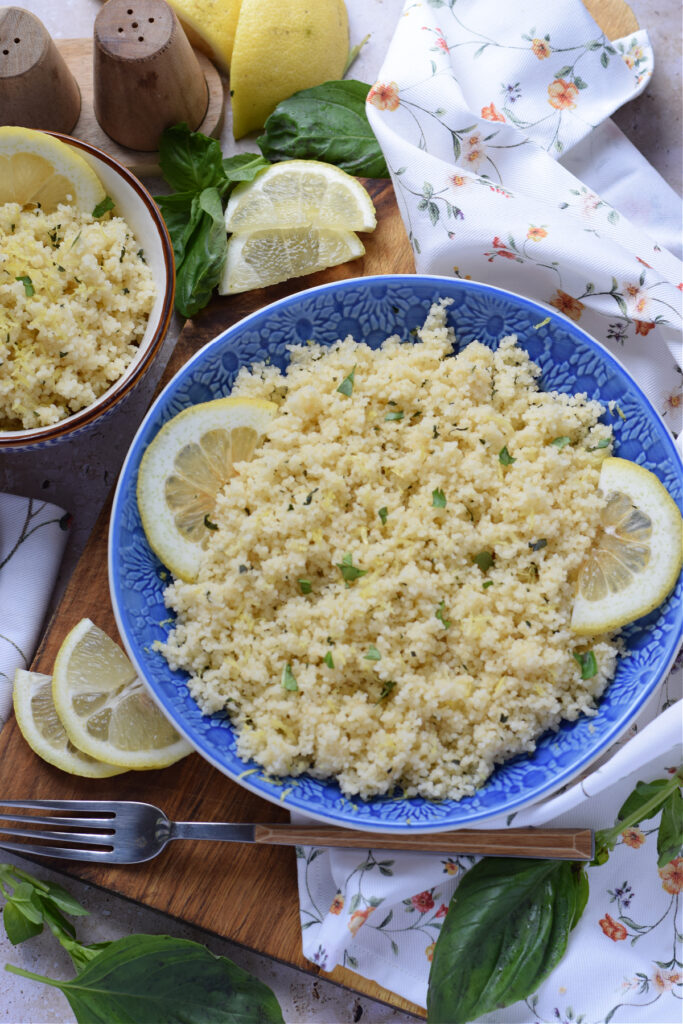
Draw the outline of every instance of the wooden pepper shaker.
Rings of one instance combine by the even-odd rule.
[[[168,126],[185,120],[193,130],[201,124],[208,105],[208,88],[196,56],[174,12],[164,0],[108,0],[97,16],[94,28],[94,108],[99,125],[112,139],[129,148],[144,151],[156,151],[162,131]]]
[[[18,7],[1,7],[0,12],[0,124],[71,133],[80,115],[81,101],[79,87],[43,23],[33,13]]]

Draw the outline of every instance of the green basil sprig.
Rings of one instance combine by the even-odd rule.
[[[531,995],[563,957],[571,931],[580,919],[588,899],[589,885],[584,863],[523,859],[483,858],[464,877],[454,895],[434,950],[427,1000],[429,1024],[464,1024]],[[657,835],[658,867],[662,867],[679,855],[683,846],[683,765],[669,778],[638,784],[619,810],[615,825],[596,833],[594,866],[605,863],[623,831],[662,812]]]
[[[389,174],[382,152],[368,121],[365,109],[365,102],[370,86],[353,78],[339,81],[332,81],[298,92],[278,105],[266,121],[264,134],[256,140],[264,157],[272,162],[295,158],[321,160],[335,165],[353,175],[375,178],[388,178]]]
[[[159,159],[163,177],[176,192],[155,197],[171,236],[176,266],[176,308],[182,316],[192,317],[207,304],[214,289],[220,281],[227,254],[227,235],[224,224],[223,210],[230,192],[239,181],[250,181],[269,164],[259,155],[248,152],[224,159],[219,141],[189,129],[183,122],[165,130],[160,141]]]
[[[214,955],[201,944],[168,936],[130,935],[116,941],[82,945],[69,918],[89,914],[65,889],[55,883],[42,881],[10,864],[0,864],[0,894],[6,899],[2,916],[8,938],[15,945],[41,933],[46,924],[71,957],[78,974],[72,981],[61,981],[6,964],[5,969],[26,978],[60,989],[68,1001],[79,1024],[130,1024],[135,1021],[150,1024],[243,1024],[248,1021],[258,1021],[264,1024],[282,1024],[283,1019],[279,1005],[271,989],[226,958]]]
[[[429,1021],[465,1024],[486,1013],[515,1002],[533,992],[564,956],[570,932],[580,917],[588,897],[588,886],[583,867],[570,862],[503,858],[484,858],[467,873],[455,893],[434,951],[430,976],[427,1007]]]

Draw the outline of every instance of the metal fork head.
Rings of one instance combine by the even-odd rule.
[[[147,803],[98,800],[93,801],[43,800],[12,801],[0,799],[0,847],[27,856],[37,855],[62,859],[111,863],[136,863],[151,859],[161,851],[170,839],[171,822],[159,808]],[[21,838],[23,842],[7,841],[6,836]],[[21,827],[8,827],[3,823],[9,821]],[[11,808],[14,813],[7,813],[5,808]]]

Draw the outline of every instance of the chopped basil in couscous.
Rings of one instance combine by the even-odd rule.
[[[47,215],[40,208],[24,209],[16,203],[0,204],[0,429],[13,431],[51,425],[90,405],[121,377],[136,354],[156,295],[153,277],[133,233],[121,217],[100,218],[63,204]]]
[[[272,774],[336,776],[344,794],[366,797],[402,787],[406,796],[458,799],[480,788],[498,762],[533,748],[541,732],[595,709],[595,701],[614,674],[618,645],[611,636],[578,639],[569,629],[577,571],[595,536],[603,503],[598,491],[599,467],[611,444],[611,428],[597,422],[603,407],[585,397],[538,391],[539,371],[512,337],[503,339],[496,353],[475,341],[452,359],[454,336],[445,323],[445,302],[433,307],[416,344],[390,338],[377,351],[348,339],[328,347],[315,344],[293,347],[286,374],[266,364],[240,371],[232,394],[277,401],[281,405],[252,461],[243,463],[217,502],[215,525],[196,583],[174,582],[166,591],[166,602],[179,616],[162,650],[170,665],[190,672],[189,688],[205,714],[226,709],[237,729],[239,756],[254,759]]]

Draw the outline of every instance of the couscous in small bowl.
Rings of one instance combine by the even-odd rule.
[[[174,266],[172,245],[161,214],[152,197],[139,180],[125,167],[106,153],[78,139],[50,132],[63,143],[75,148],[98,176],[107,195],[114,202],[113,214],[121,218],[134,237],[139,251],[143,253],[147,281],[153,294],[144,332],[136,342],[134,355],[119,377],[111,382],[87,404],[53,422],[29,426],[12,423],[8,427],[0,425],[0,451],[31,449],[48,446],[74,436],[106,418],[145,375],[159,350],[168,329],[174,301]],[[73,332],[64,341],[65,350],[73,343]]]

